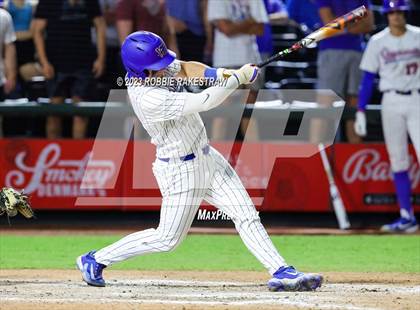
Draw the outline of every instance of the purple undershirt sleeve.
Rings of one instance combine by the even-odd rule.
[[[374,82],[376,75],[376,74],[367,71],[363,71],[363,76],[359,91],[358,104],[358,110],[361,111],[365,111],[366,107],[370,100],[372,95],[374,86]]]

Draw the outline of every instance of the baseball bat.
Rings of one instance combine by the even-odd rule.
[[[350,223],[348,219],[346,211],[338,188],[335,183],[331,167],[324,148],[324,144],[319,144],[318,148],[320,152],[323,167],[328,179],[330,196],[332,201],[333,208],[338,222],[339,228],[343,230],[350,228]]]
[[[367,10],[365,6],[361,6],[356,9],[344,15],[339,17],[325,25],[319,29],[313,32],[301,40],[296,43],[291,47],[280,52],[272,56],[266,60],[256,65],[261,68],[293,52],[306,47],[314,43],[333,36],[343,32],[350,24],[354,24],[362,19],[367,16]]]

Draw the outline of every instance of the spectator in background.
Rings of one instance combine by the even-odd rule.
[[[16,52],[14,42],[16,38],[13,27],[12,19],[10,15],[7,11],[0,7],[0,101],[4,100],[6,95],[12,91],[15,87],[16,83]],[[0,115],[0,137],[4,136],[3,135],[2,118]]]
[[[99,4],[106,24],[106,43],[107,47],[115,47],[120,49],[118,34],[116,27],[116,16],[117,0],[99,0]],[[93,41],[97,43],[96,32],[92,32]]]
[[[271,23],[286,23],[288,20],[288,14],[282,0],[264,0],[264,4],[269,18],[269,22],[264,24],[264,31],[263,35],[257,37],[257,41],[258,47],[261,57],[263,60],[267,58],[272,55],[274,51],[272,34]],[[264,76],[263,72],[260,73]]]
[[[155,33],[162,37],[167,44],[169,49],[178,54],[178,51],[175,32],[169,25],[165,4],[163,0],[118,0],[116,11],[117,27],[120,44],[122,44],[126,37],[132,32],[141,30],[148,31]]]
[[[357,107],[358,97],[358,91],[361,78],[361,73],[359,66],[362,56],[362,35],[371,32],[374,27],[372,11],[368,10],[368,17],[349,27],[347,33],[324,40],[319,43],[318,66],[318,89],[331,89],[342,98],[346,100],[346,104],[353,107]],[[362,5],[370,6],[369,0],[350,0],[346,1],[332,0],[316,0],[319,10],[319,14],[323,24],[325,24],[342,15]],[[345,124],[345,131],[348,143],[361,143],[361,138],[354,132],[354,120],[348,120]],[[328,101],[327,97],[324,101]]]
[[[262,35],[264,31],[264,23],[268,23],[268,16],[262,0],[228,0],[224,1],[212,0],[208,0],[208,20],[214,24],[216,29],[215,34],[213,54],[213,67],[237,68],[247,63],[257,63],[261,61],[256,40],[256,35]],[[257,124],[252,121],[248,118],[243,118],[241,124],[241,132],[243,135],[248,131],[247,137],[251,140],[256,140],[258,136]],[[220,139],[225,137],[227,126],[226,120],[218,118],[213,121],[212,136],[213,139]],[[249,103],[255,103],[258,89],[263,86],[263,78],[259,76],[259,82],[252,83],[250,94],[247,101]]]
[[[186,61],[191,61],[208,62],[208,55],[211,55],[213,47],[213,29],[207,19],[207,0],[166,0],[169,18],[170,26],[174,28],[180,55],[176,55],[178,59],[182,59]]]
[[[122,64],[120,58],[120,45],[116,23],[116,16],[117,0],[98,0],[105,20],[106,26],[106,60],[105,73],[101,80],[107,83],[111,88],[117,88],[116,82],[118,77],[123,75],[123,69]],[[97,45],[96,29],[92,29],[92,35],[93,43]]]
[[[4,100],[6,95],[14,89],[16,85],[16,51],[14,43],[16,39],[16,36],[14,31],[12,19],[10,15],[7,11],[0,7],[0,101]]]
[[[302,26],[303,31],[308,33],[313,31],[321,27],[322,22],[319,16],[318,9],[316,2],[316,0],[287,0],[287,9],[289,18],[298,24]]]
[[[42,75],[42,70],[40,64],[35,61],[35,49],[33,39],[33,30],[31,27],[31,23],[34,9],[30,2],[26,0],[13,0],[8,3],[7,9],[12,17],[17,39],[15,43],[16,46],[18,70],[22,79],[25,81],[30,81],[33,77]]]
[[[36,10],[34,24],[34,40],[44,75],[48,81],[49,96],[52,104],[62,104],[67,96],[71,96],[73,103],[77,103],[87,98],[94,77],[98,78],[104,72],[106,51],[105,44],[105,21],[101,14],[98,0],[40,0]],[[61,136],[62,130],[60,117],[51,116],[47,118],[46,130],[47,138],[57,138]],[[80,139],[85,137],[88,123],[87,118],[76,115],[73,119],[73,138]],[[92,25],[96,27],[97,39],[97,51],[92,44],[91,31]]]

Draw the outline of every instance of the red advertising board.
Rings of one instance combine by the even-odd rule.
[[[396,210],[396,206],[392,176],[389,160],[384,144],[365,144],[361,145],[341,144],[337,144],[334,150],[334,158],[336,181],[342,195],[344,203],[349,210],[356,211],[366,212],[373,211],[389,211]],[[410,163],[409,174],[412,185],[412,192],[414,205],[420,210],[420,170],[413,147],[410,147]]]
[[[93,162],[94,166],[87,170],[86,166],[91,156],[91,150],[94,140],[48,140],[26,139],[1,139],[0,144],[1,153],[0,160],[1,167],[0,178],[2,186],[8,186],[24,190],[31,198],[31,203],[35,209],[67,209],[76,210],[80,208],[74,205],[77,197],[104,197],[121,196],[122,188],[122,182],[117,182],[116,186],[110,189],[104,188],[107,182],[117,174],[111,152],[108,152],[107,158],[98,159]],[[112,141],[110,145],[119,145],[119,141]],[[82,179],[89,186],[81,187]],[[91,206],[94,210],[103,206]],[[119,205],[114,208],[119,209]]]
[[[62,140],[15,139],[0,139],[0,163],[1,167],[0,174],[1,186],[9,186],[19,189],[24,189],[31,197],[32,206],[37,209],[91,210],[95,209],[132,210],[159,210],[160,194],[152,173],[151,166],[154,159],[154,146],[147,142],[128,143],[122,140]],[[288,148],[291,154],[296,145],[260,144],[252,144],[252,151],[240,156],[235,168],[259,210],[266,211],[326,212],[330,210],[329,196],[327,179],[319,155],[306,158],[278,158],[274,161],[273,154],[278,154],[279,148]],[[336,144],[329,151],[336,181],[343,198],[346,209],[351,212],[397,211],[388,158],[383,144]],[[413,194],[416,207],[420,212],[420,170],[411,147],[410,176],[413,186]],[[232,144],[216,144],[216,148],[227,157]]]

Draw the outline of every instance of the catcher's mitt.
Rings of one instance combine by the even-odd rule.
[[[17,212],[21,213],[24,217],[29,218],[35,217],[34,216],[33,210],[32,210],[28,201],[28,196],[23,195],[23,191],[20,193],[12,188],[3,187],[0,192],[0,215],[6,213],[8,217],[13,217],[17,215]]]

